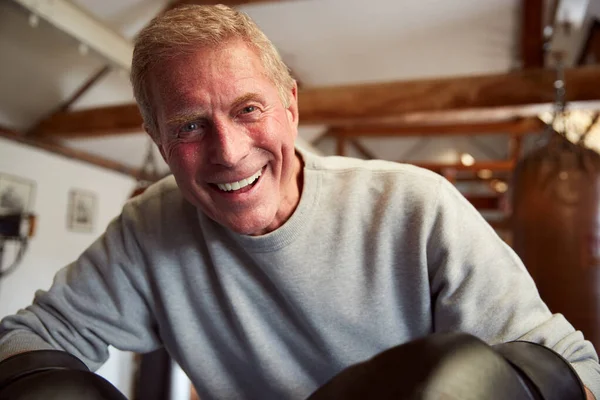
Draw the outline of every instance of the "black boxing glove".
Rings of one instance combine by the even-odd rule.
[[[549,400],[576,399],[586,399],[584,385],[570,363],[559,354],[548,348],[537,343],[522,341],[515,341],[491,346],[496,352],[502,355],[519,375],[523,382],[538,399]]]
[[[0,400],[127,400],[125,396],[106,380],[88,369],[85,364],[75,357],[64,351],[52,350],[40,350],[18,354],[0,362]]]
[[[430,400],[434,399],[489,400],[585,400],[585,391],[580,379],[567,361],[548,348],[530,342],[514,342],[491,346],[474,336],[462,333],[438,334],[430,335],[389,349],[368,360],[345,369],[312,394],[307,400],[360,400],[367,399],[390,400]]]

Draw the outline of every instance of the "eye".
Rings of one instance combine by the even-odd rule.
[[[187,122],[182,124],[178,129],[176,136],[181,139],[189,139],[196,138],[202,135],[206,131],[207,127],[207,123],[201,120],[197,120],[195,121]]]
[[[252,105],[251,106],[247,106],[243,108],[241,112],[242,114],[246,114],[251,113],[257,110],[257,107]]]
[[[181,128],[181,132],[190,132],[195,131],[201,128],[199,123],[195,122],[189,122],[191,123],[187,123]]]

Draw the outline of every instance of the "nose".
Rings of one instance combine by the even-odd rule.
[[[209,159],[212,164],[221,165],[227,167],[234,167],[248,155],[250,151],[250,138],[244,128],[231,121],[225,119],[213,122],[211,135]]]

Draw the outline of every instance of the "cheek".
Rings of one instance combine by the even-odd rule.
[[[265,147],[277,152],[282,151],[281,147],[286,147],[293,143],[294,139],[294,135],[290,127],[285,118],[285,115],[280,115],[279,118],[271,120],[269,123],[261,127],[260,133],[257,138],[257,142],[261,147]]]
[[[200,165],[201,161],[200,152],[197,144],[191,143],[177,144],[171,145],[165,148],[165,152],[167,156],[168,163],[171,168],[181,172],[192,171],[196,170]]]

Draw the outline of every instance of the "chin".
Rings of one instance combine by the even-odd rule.
[[[235,232],[239,234],[251,236],[258,236],[270,232],[269,227],[270,222],[260,218],[249,221],[217,221],[222,225]]]

